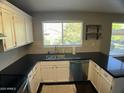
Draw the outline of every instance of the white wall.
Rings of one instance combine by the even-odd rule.
[[[107,54],[108,54],[110,42],[111,36],[111,25],[112,21],[124,21],[124,15],[114,14],[95,13],[81,12],[41,12],[39,13],[35,13],[31,14],[33,15],[33,20],[34,34],[34,38],[35,42],[29,47],[29,53],[47,53],[49,51],[53,50],[53,48],[44,48],[42,42],[43,42],[42,39],[43,41],[42,32],[42,28],[41,23],[42,21],[51,20],[82,20],[84,23],[84,34],[85,32],[85,25],[88,24],[97,24],[102,25],[102,36],[100,40],[83,40],[83,44],[82,47],[76,49],[77,52],[95,52],[99,51],[104,53]],[[67,52],[71,52],[72,50],[72,48],[65,48],[66,53]],[[63,52],[63,48],[58,48],[59,52]]]
[[[25,50],[28,50],[24,47],[21,48],[19,48],[8,51],[9,52],[0,53],[0,71],[8,66],[23,56],[28,52]]]

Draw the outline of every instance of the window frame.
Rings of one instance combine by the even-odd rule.
[[[120,56],[124,55],[124,53],[113,53],[112,55],[111,51],[111,47],[112,37],[112,24],[115,23],[120,24],[124,24],[124,22],[115,22],[115,21],[111,23],[111,38],[109,51],[109,55],[114,56]]]
[[[46,21],[43,21],[41,22],[42,26],[42,41],[43,39],[42,43],[44,48],[48,48],[57,47],[82,47],[83,41],[83,36],[84,38],[83,31],[84,28],[83,27],[83,24],[84,26],[83,21],[79,20],[50,20]],[[62,23],[62,45],[44,45],[44,28],[43,24],[45,23]],[[81,25],[81,38],[80,39],[81,41],[79,45],[65,45],[63,44],[64,40],[63,42],[64,33],[63,28],[63,23],[79,23],[80,21]]]

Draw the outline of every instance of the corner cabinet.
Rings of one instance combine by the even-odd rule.
[[[90,80],[98,92],[99,93],[124,93],[124,88],[123,83],[124,85],[124,78],[123,77],[117,78],[112,77],[112,76],[100,67],[94,62],[91,60],[90,59],[89,67],[88,76],[88,80]]]
[[[22,46],[29,44],[33,42],[33,38],[32,25],[32,17],[24,12],[13,5],[6,1],[1,1],[0,4],[0,33],[5,35],[6,36],[5,39],[1,39],[0,42],[0,51],[5,51],[16,48]]]

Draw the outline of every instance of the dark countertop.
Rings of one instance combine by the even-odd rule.
[[[46,54],[29,54],[27,55],[26,55],[15,62],[6,68],[1,71],[0,72],[0,88],[1,86],[4,87],[12,85],[10,86],[15,87],[16,87],[17,91],[18,89],[23,82],[22,81],[26,80],[28,74],[38,61],[50,61],[52,59],[48,60],[48,59],[46,60]],[[92,60],[102,68],[110,74],[115,78],[117,78],[124,77],[124,62],[122,61],[116,60],[118,59],[111,57],[113,56],[109,56],[98,52],[88,52],[86,53],[79,53],[75,55],[69,54],[65,54],[65,59],[55,59],[55,61],[58,60],[87,60],[91,59]]]
[[[27,78],[22,75],[1,75],[0,78],[0,93],[17,93],[17,92],[20,87],[24,82],[26,79]]]

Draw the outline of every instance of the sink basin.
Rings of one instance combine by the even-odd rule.
[[[80,59],[80,57],[68,57],[62,54],[60,55],[61,54],[57,55],[48,55],[46,56],[46,60],[62,60],[62,59],[66,60],[67,58],[67,60],[72,59]]]
[[[47,54],[46,59],[50,60],[51,59],[64,59],[65,57],[65,55],[48,55]]]

